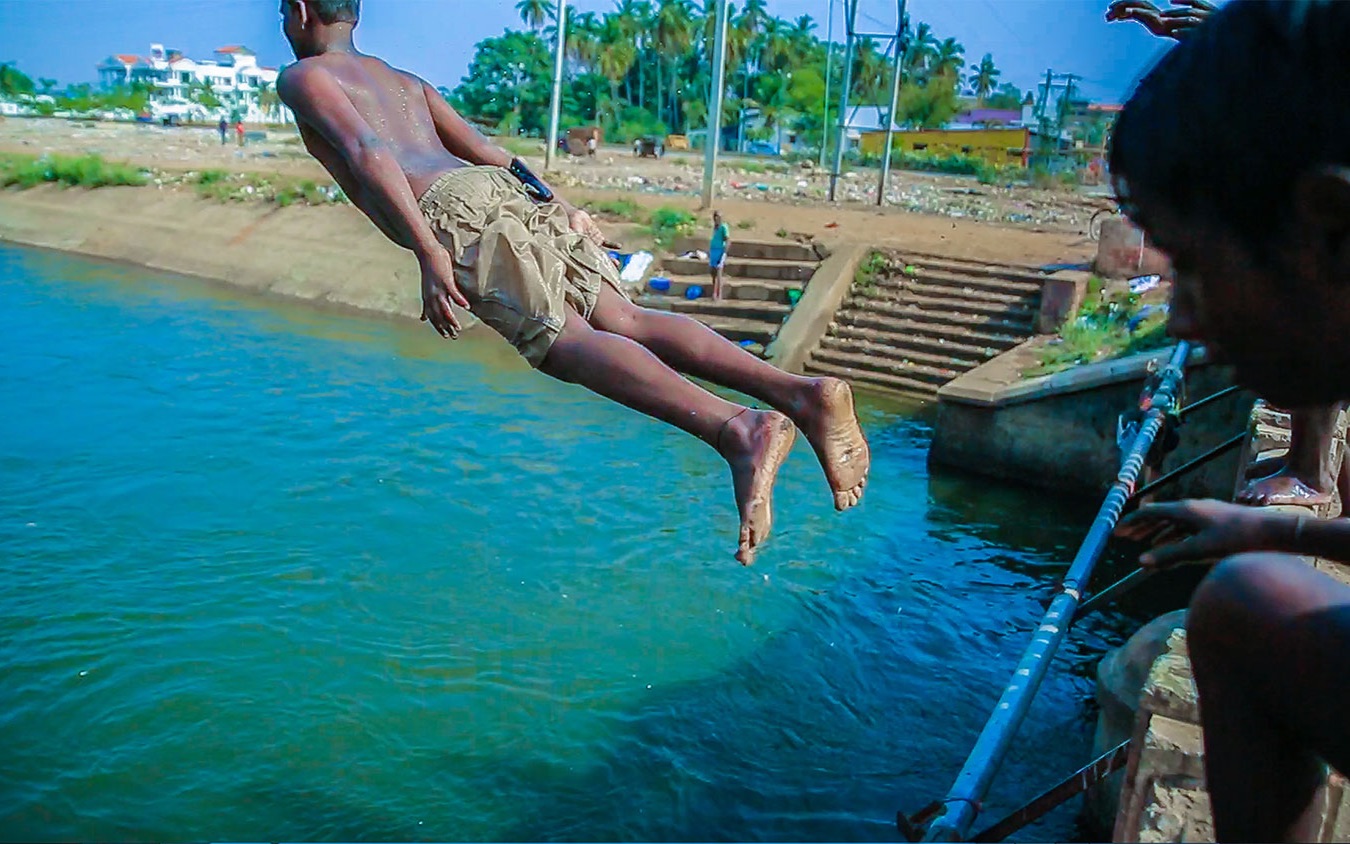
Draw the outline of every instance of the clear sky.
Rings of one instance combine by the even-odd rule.
[[[276,66],[291,59],[280,30],[277,0],[0,0],[0,62],[14,62],[31,77],[52,77],[63,83],[96,80],[95,65],[112,53],[145,53],[152,41],[203,59],[222,44],[244,44],[259,53],[262,64]],[[1118,102],[1161,51],[1161,45],[1136,24],[1105,24],[1105,0],[908,0],[912,19],[929,22],[939,37],[954,36],[965,45],[969,60],[991,51],[1006,80],[1027,90],[1049,69],[1080,74],[1088,97]],[[440,85],[453,87],[465,75],[475,42],[520,24],[512,0],[366,0],[357,44]],[[771,11],[787,19],[810,13],[819,23],[823,39],[829,0],[768,0]],[[895,26],[895,0],[860,0],[860,28],[884,30]],[[613,8],[613,0],[575,0],[578,8],[600,11]]]

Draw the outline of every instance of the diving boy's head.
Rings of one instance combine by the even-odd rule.
[[[1350,398],[1350,101],[1336,102],[1350,86],[1350,4],[1331,0],[1232,0],[1150,70],[1124,109],[1112,136],[1110,161],[1115,187],[1123,208],[1172,260],[1176,273],[1171,330],[1183,338],[1201,340],[1236,368],[1239,380],[1278,403],[1296,406]]]
[[[355,27],[360,15],[360,0],[281,0],[281,10],[284,34],[297,58],[306,58],[319,52],[319,46],[324,43],[326,35],[335,27]]]

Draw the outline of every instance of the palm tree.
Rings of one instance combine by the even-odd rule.
[[[926,76],[936,52],[936,39],[929,24],[921,22],[917,27],[907,45],[904,60],[904,68],[908,76],[917,77]]]
[[[523,22],[533,30],[537,32],[542,29],[552,10],[551,4],[546,0],[518,0],[515,7]]]
[[[637,49],[634,42],[627,34],[620,18],[613,16],[605,18],[600,38],[601,46],[598,57],[598,70],[609,82],[611,91],[610,102],[613,114],[614,128],[618,128],[620,100],[618,91],[620,83],[626,78],[637,57]]]
[[[982,107],[987,99],[997,87],[997,81],[1001,73],[995,66],[991,54],[985,53],[979,64],[972,72],[968,80],[970,86],[973,93],[977,98]]]
[[[964,48],[956,39],[948,37],[938,44],[935,51],[932,69],[933,74],[959,79],[959,73],[965,65]]]
[[[688,0],[660,0],[654,27],[658,58],[658,89],[662,88],[660,74],[664,65],[670,73],[670,95],[668,103],[671,127],[678,124],[681,116],[677,101],[678,84],[675,72],[675,62],[687,53],[691,46],[695,29]]]

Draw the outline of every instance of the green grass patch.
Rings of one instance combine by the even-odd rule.
[[[879,279],[887,274],[890,268],[890,262],[886,255],[878,251],[873,251],[868,256],[859,266],[855,273],[854,286],[862,290],[869,290],[875,287]]]
[[[1041,350],[1039,365],[1024,372],[1024,377],[1047,375],[1080,365],[1108,360],[1165,347],[1173,341],[1166,335],[1166,313],[1155,304],[1143,303],[1140,296],[1123,289],[1105,293],[1101,280],[1094,277],[1089,283],[1085,303],[1074,317],[1061,330],[1059,337]]]
[[[754,228],[758,222],[752,219],[743,219],[736,223],[735,227],[740,230],[746,230]]]
[[[0,157],[0,185],[28,188],[45,183],[53,183],[71,187],[94,188],[112,186],[143,186],[150,180],[145,171],[124,163],[109,162],[96,155],[77,156],[46,155],[41,157],[6,154]]]
[[[500,146],[515,156],[538,155],[543,153],[544,140],[502,136],[493,139]]]
[[[697,218],[691,212],[671,206],[663,206],[654,210],[649,219],[648,225],[654,241],[663,248],[669,247],[677,237],[692,234],[697,224]]]
[[[610,218],[639,223],[644,222],[645,216],[644,209],[635,202],[629,199],[612,199],[586,202],[584,206],[587,211],[594,214],[599,214]]]

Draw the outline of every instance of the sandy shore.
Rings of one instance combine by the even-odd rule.
[[[221,203],[201,199],[190,193],[142,188],[104,188],[90,191],[43,186],[28,191],[0,191],[0,239],[135,264],[155,269],[208,278],[240,287],[374,312],[415,318],[420,313],[419,278],[416,264],[408,253],[390,243],[354,209],[345,206],[280,208],[262,203]]]
[[[200,196],[191,184],[155,184],[140,188],[64,189],[52,186],[0,190],[0,239],[138,264],[146,267],[208,278],[245,288],[414,319],[420,311],[417,267],[409,254],[389,243],[354,207],[346,204],[280,207],[264,201],[224,202]],[[865,205],[745,198],[731,190],[718,204],[739,238],[769,240],[787,236],[830,244],[859,243],[1009,263],[1034,264],[1091,259],[1096,244],[1073,224],[1044,227],[1011,225]],[[274,174],[332,182],[289,133],[272,131],[267,141],[242,149],[221,145],[212,130],[10,119],[0,122],[0,152],[94,154],[155,169],[163,176],[214,168],[236,173]],[[632,188],[610,189],[614,181],[647,180],[645,186],[692,177],[696,165],[690,160],[636,161],[568,162],[554,177],[573,202],[622,197],[647,208],[670,205],[696,211],[698,199],[691,194],[645,190],[635,181]],[[612,219],[605,228],[631,248],[650,244],[635,228]],[[1092,199],[1068,196],[1053,200],[1064,206],[1092,207]],[[941,187],[941,179],[904,174],[905,179],[923,178]],[[1038,202],[1030,193],[1020,201]]]
[[[828,183],[827,173],[777,167],[766,172],[764,162],[729,157],[720,170],[718,206],[741,237],[771,240],[783,235],[945,252],[966,257],[1021,263],[1073,260],[1094,252],[1087,231],[1091,215],[1111,202],[1092,194],[977,185],[973,179],[895,171],[893,204],[883,208],[862,200],[831,205],[818,198]],[[305,151],[293,129],[268,129],[267,139],[245,146],[221,145],[215,130],[44,119],[0,120],[0,151],[27,153],[99,154],[106,158],[177,173],[211,168],[236,173],[280,174],[329,184],[332,180]],[[572,200],[623,198],[649,209],[665,205],[696,211],[703,163],[696,155],[673,154],[662,160],[637,160],[623,150],[607,148],[597,160],[561,159],[550,179]],[[872,175],[865,172],[841,183],[841,196],[871,189]],[[542,168],[542,148],[536,141],[519,144],[533,165]]]

